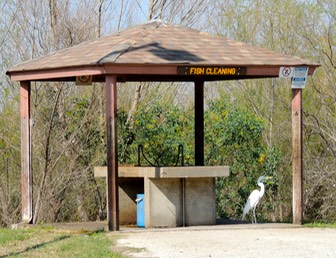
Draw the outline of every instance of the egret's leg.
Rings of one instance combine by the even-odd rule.
[[[252,214],[252,224],[254,224],[255,210],[253,207]]]
[[[257,223],[255,211],[256,209],[256,205],[253,210],[254,221],[256,225]]]

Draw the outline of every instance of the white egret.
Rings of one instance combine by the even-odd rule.
[[[257,181],[257,183],[260,187],[260,190],[255,189],[249,196],[247,201],[244,207],[243,212],[242,220],[245,220],[245,217],[248,212],[253,208],[252,224],[253,223],[257,223],[255,213],[256,207],[260,200],[263,196],[265,191],[265,187],[264,186],[263,181],[267,179],[269,179],[272,177],[268,177],[260,176]]]

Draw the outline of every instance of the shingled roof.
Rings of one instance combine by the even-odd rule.
[[[247,71],[246,76],[257,77],[262,75],[275,76],[281,66],[309,66],[309,74],[313,73],[318,64],[300,58],[272,52],[267,50],[195,30],[158,21],[153,21],[88,42],[83,43],[12,67],[6,72],[15,80],[30,79],[34,80],[45,79],[47,71],[50,78],[64,78],[81,75],[101,75],[109,73],[131,75],[137,80],[136,74],[147,75],[158,74],[162,72],[177,77],[176,66],[223,66],[227,67],[240,66],[254,68]],[[268,68],[268,73],[254,72],[258,67]],[[152,67],[161,67],[157,74]]]

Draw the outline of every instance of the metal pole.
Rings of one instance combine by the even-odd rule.
[[[293,224],[303,224],[303,161],[302,156],[303,152],[302,141],[302,89],[292,89],[292,140],[293,162],[292,166],[293,174]]]
[[[195,151],[195,165],[198,166],[204,166],[204,81],[195,81],[195,95],[194,99],[195,111],[195,147],[194,145]]]
[[[115,231],[119,230],[119,208],[118,185],[118,157],[117,124],[117,83],[115,75],[107,75],[106,78],[106,110],[107,132],[107,194],[107,198],[108,206],[107,204],[108,225],[110,231]]]

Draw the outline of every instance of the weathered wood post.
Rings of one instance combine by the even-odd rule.
[[[119,230],[119,208],[118,185],[118,152],[117,129],[117,81],[115,75],[106,75],[106,112],[107,134],[107,203],[108,201],[107,209],[108,225],[110,231],[115,231]]]
[[[302,89],[292,89],[292,140],[293,162],[292,166],[293,174],[293,224],[303,224],[303,161],[302,157],[303,153],[302,134]]]
[[[33,214],[32,187],[32,152],[31,129],[31,121],[30,117],[31,115],[30,104],[31,86],[30,81],[20,81],[20,105],[21,127],[21,160],[22,192],[22,201],[21,199],[22,207],[22,222],[28,223],[32,223]]]

